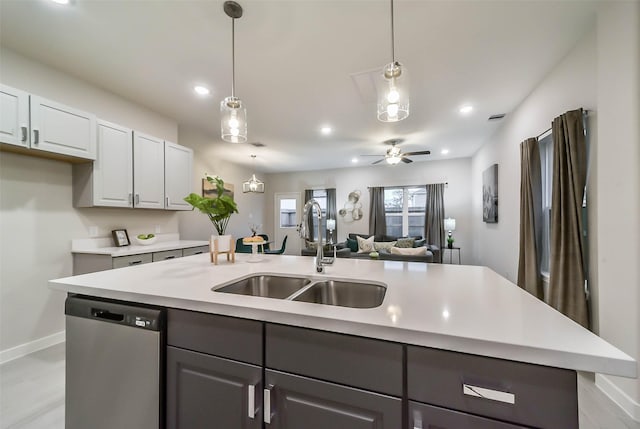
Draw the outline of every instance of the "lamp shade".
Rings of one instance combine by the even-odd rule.
[[[241,100],[237,97],[231,96],[223,99],[220,106],[221,116],[221,136],[224,141],[235,143],[243,143],[247,141],[247,129],[246,110]]]
[[[396,122],[404,119],[409,116],[410,103],[409,102],[409,81],[407,69],[398,62],[393,62],[388,64],[384,67],[380,77],[377,82],[378,103],[377,104],[377,116],[380,121],[385,122]]]
[[[336,223],[335,219],[327,219],[326,224],[326,228],[331,231],[335,230]]]
[[[445,230],[452,231],[454,231],[456,226],[456,220],[452,218],[446,218],[444,221],[444,226]]]

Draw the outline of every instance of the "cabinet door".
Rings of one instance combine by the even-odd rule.
[[[213,428],[256,429],[263,427],[260,412],[262,405],[262,391],[260,382],[262,371],[260,367],[174,347],[167,346],[167,429]]]
[[[170,142],[165,142],[165,208],[172,210],[191,210],[192,206],[185,202],[183,198],[187,196],[192,192],[193,186],[193,151],[186,147]]]
[[[3,85],[0,85],[0,142],[23,147],[29,147],[29,96],[26,92]]]
[[[321,381],[271,370],[266,371],[264,402],[264,420],[268,429],[317,429],[338,428],[361,429],[397,429],[402,427],[402,410],[401,399]]]
[[[132,133],[131,129],[99,120],[98,125],[98,144],[97,148],[98,154],[97,158],[93,165],[93,176],[94,198],[93,205],[97,206],[120,207],[133,207],[133,152]]]
[[[164,141],[160,139],[134,131],[134,207],[141,208],[164,209]]]
[[[30,99],[31,115],[31,148],[54,153],[92,160],[96,159],[96,116],[37,96],[31,95]]]
[[[526,427],[511,424],[457,411],[451,410],[410,401],[409,404],[409,423],[411,428],[416,429],[526,429]]]

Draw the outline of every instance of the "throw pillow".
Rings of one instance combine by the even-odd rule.
[[[413,248],[415,244],[415,239],[413,238],[399,238],[396,243],[395,247],[400,248]]]
[[[396,245],[396,241],[384,242],[375,242],[374,240],[374,248],[376,251],[385,250],[390,250],[390,248]]]
[[[358,252],[358,244],[357,239],[346,238],[346,247],[347,247],[353,252]]]
[[[358,247],[358,252],[356,253],[369,253],[374,251],[374,236],[370,236],[369,238],[365,239],[361,237],[357,237]]]
[[[426,245],[426,239],[416,239],[414,245],[414,247],[421,247]]]
[[[391,254],[400,255],[422,256],[427,254],[427,249],[426,247],[404,248],[393,247],[392,249],[391,247]]]

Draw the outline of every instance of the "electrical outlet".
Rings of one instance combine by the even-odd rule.
[[[98,227],[96,226],[90,226],[88,230],[89,230],[89,237],[97,237],[98,235]]]

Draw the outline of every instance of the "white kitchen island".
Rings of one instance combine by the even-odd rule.
[[[324,274],[315,274],[314,258],[282,255],[265,255],[261,263],[248,263],[249,255],[237,254],[235,263],[223,262],[216,266],[209,263],[209,255],[204,254],[167,261],[64,278],[50,281],[49,287],[71,293],[154,305],[169,308],[258,321],[273,325],[310,329],[402,344],[405,349],[448,351],[575,371],[587,371],[636,378],[636,362],[629,356],[532,296],[486,267],[344,259],[337,258],[334,264],[327,266]],[[258,274],[304,276],[314,279],[336,279],[365,281],[385,285],[387,289],[382,305],[376,308],[351,308],[216,292],[212,291],[239,279]],[[411,367],[411,354],[409,350],[409,372]],[[507,419],[498,413],[494,418]],[[491,426],[486,427],[520,427],[524,426]],[[417,409],[410,405],[415,415]]]

